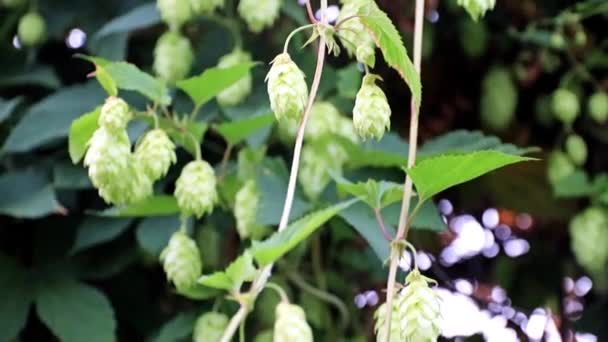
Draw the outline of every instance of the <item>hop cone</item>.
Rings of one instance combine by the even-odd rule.
[[[601,275],[605,270],[608,265],[608,250],[604,246],[608,245],[608,214],[605,209],[597,207],[591,207],[576,215],[571,221],[569,227],[571,238],[571,247],[579,263],[594,276]]]
[[[24,15],[19,21],[18,25],[17,32],[20,42],[24,46],[34,46],[39,44],[45,39],[46,35],[46,23],[43,17],[39,13],[31,12]]]
[[[237,192],[235,200],[234,213],[236,220],[238,233],[241,239],[245,239],[251,236],[257,224],[256,222],[259,197],[255,180],[252,179],[246,182],[244,186]]]
[[[324,101],[318,101],[320,102],[315,102],[311,108],[310,116],[306,126],[305,137],[309,140],[316,140],[329,134],[334,134],[338,133],[340,123],[341,115],[336,107],[332,103]]]
[[[406,286],[400,294],[397,305],[399,309],[401,335],[402,341],[415,342],[435,342],[440,334],[441,331],[440,326],[441,314],[440,309],[440,300],[438,296],[429,286],[429,279],[421,275],[418,270],[413,270],[408,275],[406,279]]]
[[[177,31],[185,22],[191,19],[193,15],[192,10],[192,6],[189,1],[179,0],[157,0],[157,7],[160,13],[160,15],[163,21],[166,22],[173,31]]]
[[[566,154],[560,151],[554,151],[549,155],[548,161],[547,176],[550,182],[550,183],[554,184],[565,177],[571,174],[575,171],[575,167],[570,160]]]
[[[306,105],[308,97],[308,89],[304,78],[304,74],[292,60],[288,53],[281,53],[272,61],[272,66],[266,77],[268,94],[270,99],[271,107],[275,115],[278,120],[289,119],[300,120]]]
[[[196,244],[184,231],[179,230],[173,234],[168,244],[161,254],[161,260],[168,280],[172,282],[178,290],[186,290],[193,286],[201,275],[202,269],[202,261]]]
[[[152,180],[158,180],[166,174],[171,164],[176,162],[175,146],[163,129],[155,129],[148,132],[143,138],[135,150],[135,158],[144,174]]]
[[[130,166],[131,174],[130,179],[132,179],[131,186],[131,198],[130,202],[133,203],[138,202],[150,196],[153,192],[153,180],[146,174],[141,166],[137,160],[131,155],[131,168]]]
[[[365,64],[371,67],[375,66],[375,44],[372,37],[359,18],[351,18],[344,22],[339,29],[339,36],[350,57],[351,56],[355,55],[358,62]],[[338,21],[357,15],[361,6],[365,4],[365,1],[350,1],[352,2],[345,3],[340,10]]]
[[[253,342],[273,342],[273,331],[271,330],[266,330],[257,334],[254,339]]]
[[[384,326],[385,326],[387,317],[386,308],[386,303],[384,303],[375,311],[374,317],[376,321],[374,330],[376,334],[376,341],[380,342],[384,342],[385,340]],[[393,309],[391,315],[391,330],[389,342],[401,342],[401,326],[399,312],[397,304],[397,301],[393,301]]]
[[[177,200],[179,206],[183,214],[188,215],[194,215],[200,218],[204,213],[212,211],[214,205],[217,200],[216,179],[213,168],[205,161],[199,160],[188,163],[183,169],[181,174],[177,180],[174,194]]]
[[[577,165],[582,165],[587,161],[588,152],[587,145],[585,141],[580,135],[573,134],[569,135],[565,143],[565,147],[568,154],[571,160]]]
[[[577,117],[579,113],[580,109],[580,104],[578,98],[576,94],[569,90],[564,88],[559,89],[555,90],[552,96],[552,107],[553,111],[557,118],[565,124],[569,125],[573,123]]]
[[[272,25],[278,16],[281,3],[281,0],[240,0],[238,7],[239,14],[247,24],[249,30],[255,33],[261,32],[264,28]]]
[[[336,154],[332,155],[324,145],[318,146],[314,145],[305,145],[302,150],[300,170],[298,178],[307,197],[315,199],[319,196],[331,180],[330,169],[336,173],[341,174],[342,170],[343,159],[333,157],[339,156],[339,145],[334,145],[332,150]]]
[[[605,123],[608,119],[608,94],[601,92],[597,92],[589,97],[588,102],[588,112],[592,119],[598,123],[601,124]]]
[[[111,96],[109,96],[102,107],[98,121],[99,126],[103,127],[109,131],[114,132],[118,132],[124,130],[132,117],[128,104],[120,98]]]
[[[213,12],[218,8],[224,7],[224,0],[190,0],[191,5],[194,12],[198,14],[209,14]]]
[[[221,339],[223,333],[229,322],[229,318],[225,315],[220,313],[214,312],[210,312],[202,315],[198,318],[195,324],[193,336],[193,342],[219,342]]]
[[[274,342],[292,342],[296,341],[301,342],[312,342],[313,338],[312,331],[306,320],[305,314],[302,308],[296,305],[282,302],[276,306],[276,320],[274,326]]]
[[[384,93],[375,83],[376,75],[366,75],[363,79],[362,85],[356,96],[355,105],[353,109],[353,123],[356,131],[363,140],[374,136],[377,140],[381,139],[386,129],[390,129],[390,120],[391,110],[388,104],[387,99]]]
[[[495,67],[484,78],[482,85],[482,95],[480,103],[481,120],[483,125],[496,132],[502,132],[507,129],[513,120],[518,100],[518,93],[510,74],[507,69],[500,67]]]
[[[493,9],[496,3],[496,0],[458,0],[458,5],[464,7],[469,14],[472,18],[472,19],[476,21],[483,17],[487,11]]]
[[[218,103],[222,106],[233,106],[240,103],[251,93],[252,87],[252,78],[251,73],[248,72],[245,76],[231,86],[219,93],[217,97]],[[218,65],[219,68],[227,68],[241,63],[250,62],[252,58],[250,54],[237,49],[234,51],[220,58]]]
[[[194,57],[190,41],[185,37],[178,33],[169,31],[163,34],[157,41],[154,52],[154,60],[153,67],[158,76],[169,83],[173,83],[187,76],[191,68]]]

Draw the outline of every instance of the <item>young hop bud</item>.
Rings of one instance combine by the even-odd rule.
[[[178,229],[171,237],[168,244],[161,253],[160,257],[168,280],[172,282],[179,291],[188,289],[192,287],[200,276],[202,272],[202,263],[199,251],[195,242],[184,232]]]
[[[194,215],[199,218],[204,214],[212,212],[215,203],[218,197],[216,187],[216,179],[214,170],[207,162],[200,160],[188,163],[183,169],[176,183],[174,195],[183,214],[188,215]]]
[[[480,104],[481,120],[483,125],[489,129],[496,132],[505,132],[513,121],[518,99],[518,94],[517,89],[509,72],[505,67],[493,67],[484,78],[482,84],[482,94]]]
[[[274,342],[292,342],[296,341],[301,342],[313,342],[313,337],[312,330],[306,321],[305,311],[298,305],[281,302],[276,306],[276,320],[274,326]]]
[[[560,88],[555,91],[552,96],[552,108],[556,118],[563,122],[564,124],[569,125],[573,123],[577,117],[580,110],[580,106],[578,98],[576,94],[569,90],[564,88]]]
[[[101,109],[100,115],[98,121],[99,126],[103,127],[109,131],[114,132],[123,131],[132,117],[128,104],[122,98],[111,96],[106,99],[104,104]]]
[[[275,57],[272,63],[272,66],[266,77],[268,94],[270,99],[271,108],[278,120],[290,119],[299,121],[304,111],[308,97],[308,88],[304,78],[304,74],[292,60],[288,53],[282,53]]]
[[[34,46],[39,44],[45,40],[46,36],[46,23],[43,17],[39,13],[31,12],[24,15],[19,21],[17,31],[18,36],[20,41],[23,46]]]
[[[194,57],[192,47],[190,42],[187,38],[176,32],[168,31],[159,38],[154,49],[154,58],[153,67],[158,76],[169,83],[173,83],[186,77],[190,71]]]
[[[157,7],[160,13],[160,15],[163,21],[166,22],[173,31],[178,31],[181,26],[187,21],[191,19],[193,15],[192,6],[189,1],[179,0],[157,0]]]
[[[135,150],[135,158],[143,173],[153,181],[157,180],[166,175],[169,168],[172,164],[176,162],[175,146],[163,129],[153,129],[144,135],[141,141]]]
[[[338,33],[343,45],[347,51],[349,56],[355,55],[358,62],[374,67],[375,63],[375,43],[371,35],[367,30],[359,18],[353,17],[358,14],[361,7],[366,2],[362,1],[350,1],[352,2],[345,3],[340,10],[338,21],[350,18],[341,25]]]
[[[565,143],[565,148],[571,160],[577,165],[582,165],[587,161],[588,152],[587,145],[585,141],[581,136],[574,134],[569,135]]]
[[[406,278],[406,286],[399,295],[398,302],[401,332],[401,338],[406,341],[435,342],[442,331],[440,327],[441,316],[440,297],[429,286],[430,279],[420,274],[418,270],[412,270]]]
[[[254,231],[257,224],[256,220],[258,207],[259,196],[255,180],[251,179],[245,183],[243,187],[237,192],[235,199],[234,213],[236,220],[238,233],[241,239],[246,239],[251,236],[252,232]]]
[[[355,129],[359,136],[363,139],[374,137],[379,141],[382,137],[386,129],[390,129],[390,119],[391,111],[386,97],[382,90],[375,84],[375,80],[379,77],[371,74],[364,76],[361,87],[357,94],[353,111],[353,122]]]
[[[210,312],[202,315],[198,318],[195,324],[193,336],[193,342],[220,342],[223,333],[229,322],[229,318],[225,314],[214,312]]]
[[[496,3],[496,0],[458,0],[457,2],[460,6],[464,7],[474,21],[478,21],[482,17],[484,16],[487,11],[493,9]]]
[[[240,103],[251,93],[252,87],[252,77],[249,71],[245,76],[235,83],[218,94],[217,99],[218,103],[224,107],[234,106]],[[227,68],[242,63],[250,62],[252,60],[250,54],[239,49],[238,49],[220,58],[218,65],[219,68]]]
[[[595,276],[602,276],[608,264],[608,249],[604,248],[598,248],[598,246],[606,246],[608,243],[608,214],[604,208],[596,207],[590,207],[585,210],[574,217],[570,223],[569,228],[571,239],[571,247],[579,263],[589,272]]]
[[[601,92],[597,92],[589,97],[588,102],[588,112],[592,119],[596,122],[600,124],[605,123],[608,119],[608,94]]]
[[[386,303],[383,303],[376,311],[374,315],[375,321],[375,325],[374,329],[376,334],[376,342],[384,342],[386,337],[385,334],[384,329],[386,322],[387,316]],[[397,297],[392,306],[390,335],[389,342],[399,342],[403,341],[401,338],[401,328],[400,315],[399,311]]]
[[[224,7],[224,0],[190,0],[191,5],[194,12],[198,14],[209,14],[213,13],[216,9]]]
[[[263,29],[272,25],[278,16],[281,4],[281,0],[240,0],[238,7],[238,12],[242,19],[246,22],[248,27],[251,32],[258,33],[262,31]]]

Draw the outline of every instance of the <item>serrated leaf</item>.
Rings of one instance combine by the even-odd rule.
[[[325,137],[339,143],[346,151],[348,155],[348,165],[354,168],[359,168],[365,166],[390,167],[397,167],[403,165],[407,162],[407,144],[402,141],[395,134],[387,133],[382,140],[378,141],[372,139],[362,143],[355,143],[346,138],[339,136]]]
[[[231,145],[236,145],[248,138],[248,137],[264,127],[271,126],[275,121],[274,115],[271,112],[266,114],[248,117],[220,124],[214,126],[214,129]]]
[[[178,216],[153,217],[144,219],[137,225],[135,232],[138,245],[141,249],[157,261],[163,249],[168,243],[173,233],[179,229],[180,225],[180,220]]]
[[[81,160],[85,153],[87,148],[87,144],[95,131],[98,127],[98,120],[101,111],[101,107],[98,107],[90,112],[84,114],[80,117],[72,122],[69,133],[68,142],[69,155],[73,163],[76,164]]]
[[[168,195],[158,195],[149,197],[140,202],[122,207],[115,207],[109,208],[100,212],[90,212],[94,215],[110,217],[138,217],[161,216],[166,216],[176,214],[180,211],[175,197]]]
[[[131,219],[120,219],[96,217],[86,217],[82,223],[78,227],[76,238],[73,246],[71,252],[73,254],[83,250],[111,240],[123,233],[129,226],[132,221]]]
[[[495,150],[503,152],[507,154],[519,155],[523,155],[538,151],[538,148],[520,148],[512,144],[502,143],[499,138],[489,135],[485,135],[479,131],[456,130],[435,138],[424,144],[418,151],[419,160],[438,154],[455,154],[486,150]]]
[[[103,293],[96,289],[70,278],[62,278],[48,279],[39,289],[36,301],[38,315],[43,323],[63,342],[109,342],[116,341],[116,324],[113,309],[110,303]]]
[[[362,80],[362,74],[356,62],[349,65],[341,69],[337,73],[337,81],[336,85],[339,95],[345,98],[350,99],[355,99],[358,91],[360,87]]]
[[[330,219],[340,212],[358,201],[358,199],[352,199],[334,205],[324,209],[313,212],[290,224],[282,231],[275,233],[267,239],[261,242],[254,241],[251,248],[249,250],[259,265],[263,266],[272,263],[280,258],[309,236]]]
[[[252,67],[259,63],[256,62],[240,63],[228,68],[221,68],[217,67],[206,69],[202,74],[180,81],[176,83],[177,87],[181,89],[188,94],[196,106],[200,107],[218,94],[238,81],[248,73]]]
[[[22,97],[16,97],[9,100],[5,100],[1,98],[0,99],[0,123],[1,123],[10,117],[10,116],[18,105],[21,103]]]
[[[201,276],[198,281],[199,284],[218,289],[238,291],[244,282],[253,280],[256,274],[256,269],[253,263],[253,259],[251,255],[247,250],[245,253],[232,262],[226,269],[225,271],[218,271],[211,274]]]
[[[155,337],[150,340],[153,342],[174,342],[184,340],[192,334],[193,327],[198,316],[193,312],[182,312],[167,322],[165,322],[157,333]]]
[[[408,85],[412,93],[413,100],[419,110],[422,98],[422,87],[419,75],[416,71],[413,64],[408,56],[407,51],[402,41],[400,33],[395,27],[389,17],[381,10],[377,6],[374,2],[370,2],[369,5],[363,6],[359,12],[361,21],[370,32],[376,44],[381,50],[385,60],[389,65],[396,70]]]
[[[433,196],[451,187],[468,181],[504,166],[515,163],[533,160],[535,159],[507,154],[497,151],[490,150],[458,155],[443,155],[426,159],[418,163],[414,167],[405,170],[412,179],[415,185],[421,201],[428,200]]]
[[[119,33],[130,32],[130,31],[151,26],[160,22],[160,16],[155,3],[147,3],[135,8],[134,8],[128,12],[111,20],[95,33],[94,39],[98,39],[105,36]]]
[[[339,191],[343,191],[357,197],[368,205],[371,209],[381,209],[397,201],[401,200],[403,192],[403,185],[401,184],[387,181],[376,181],[372,179],[369,179],[365,182],[361,182],[353,183],[342,177],[338,176],[334,176]]]
[[[29,278],[27,270],[14,259],[4,255],[0,254],[0,284],[0,291],[2,298],[2,305],[0,305],[0,341],[13,341],[26,324],[30,305],[32,303],[35,291]]]
[[[39,218],[54,213],[60,212],[62,209],[58,202],[52,185],[44,173],[40,170],[27,169],[23,171],[16,171],[3,174],[0,178],[0,210],[0,214],[21,218]]]

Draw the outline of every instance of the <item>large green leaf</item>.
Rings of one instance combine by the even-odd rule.
[[[0,341],[13,341],[17,336],[20,330],[26,325],[29,308],[32,302],[34,294],[34,289],[28,276],[28,272],[12,258],[0,254],[0,291],[2,295],[2,303],[0,306]]]
[[[84,114],[80,117],[72,122],[69,133],[68,140],[69,154],[71,159],[74,164],[78,163],[84,155],[86,151],[88,142],[97,128],[98,128],[98,120],[101,111],[101,107],[98,107],[90,112]]]
[[[216,67],[207,69],[201,74],[197,76],[177,82],[176,86],[188,94],[196,106],[199,107],[210,100],[222,91],[237,82],[249,72],[251,68],[257,64],[256,62],[249,62],[240,64],[227,68],[222,68]]]
[[[243,141],[253,134],[265,127],[270,126],[276,121],[272,112],[267,114],[248,117],[220,124],[214,126],[215,130],[219,132],[230,145],[235,145]]]
[[[55,73],[52,67],[48,66],[37,66],[27,71],[15,73],[0,76],[0,87],[6,87],[30,85],[45,87],[51,89],[56,89],[61,86],[61,82]]]
[[[325,138],[332,141],[336,141],[348,152],[348,165],[355,168],[366,166],[387,167],[398,167],[407,163],[407,144],[402,141],[396,134],[387,133],[381,141],[371,140],[361,143],[354,143],[348,139],[339,136],[329,137]]]
[[[126,231],[132,221],[131,219],[120,219],[96,217],[87,217],[78,227],[77,235],[71,253],[76,253],[80,251],[97,245],[114,239],[124,232]]]
[[[402,41],[400,33],[395,27],[389,17],[381,10],[377,6],[374,2],[370,1],[368,5],[362,7],[359,13],[361,15],[360,19],[370,32],[377,45],[381,50],[386,62],[400,74],[403,79],[408,85],[412,93],[412,96],[417,107],[420,108],[422,97],[422,87],[420,78],[413,64],[408,56],[407,51]]]
[[[341,211],[347,208],[359,200],[357,199],[352,199],[334,205],[324,209],[316,211],[303,217],[287,226],[283,231],[275,233],[267,239],[261,242],[254,241],[250,250],[256,261],[261,265],[266,265],[272,263],[280,258],[317,230],[321,226]]]
[[[8,215],[21,218],[38,218],[53,213],[60,212],[62,209],[58,202],[52,185],[44,173],[40,170],[27,169],[23,171],[16,171],[3,174],[0,178],[0,210],[0,214]]]
[[[1,98],[0,99],[0,123],[1,123],[5,120],[10,117],[14,110],[21,102],[22,98],[20,97],[16,97],[14,98],[9,100],[5,100]]]
[[[110,217],[140,217],[173,215],[179,212],[179,208],[175,197],[168,195],[158,195],[149,197],[140,202],[122,207],[113,207],[100,212],[94,212],[91,214]]]
[[[180,221],[178,216],[167,216],[163,217],[157,217],[147,218],[143,220],[137,225],[136,231],[136,239],[139,247],[147,254],[156,259],[160,256],[162,250],[168,243],[173,233],[179,229],[180,225]]]
[[[103,293],[94,288],[79,282],[74,279],[63,277],[58,277],[44,282],[43,286],[40,286],[36,300],[36,304],[38,315],[48,328],[63,342],[109,342],[116,341],[116,324],[112,307],[110,303]]]
[[[55,139],[67,136],[73,120],[77,118],[83,113],[87,112],[103,102],[104,94],[94,83],[90,82],[83,85],[78,85],[64,88],[42,100],[29,108],[26,113],[9,135],[2,148],[6,152],[15,153],[26,152],[43,145]]]
[[[161,326],[155,337],[150,340],[153,342],[173,342],[186,340],[192,333],[197,316],[194,312],[182,312]]]
[[[95,33],[94,39],[98,39],[102,37],[118,33],[130,32],[130,31],[147,27],[156,24],[160,22],[160,16],[155,3],[147,3],[135,8],[124,14],[111,20]]]
[[[500,151],[508,154],[519,155],[523,155],[539,150],[536,148],[520,148],[514,145],[502,143],[499,138],[492,136],[488,136],[478,131],[456,130],[435,138],[424,144],[418,151],[417,155],[422,159],[439,154],[450,154],[465,153],[490,149]]]
[[[418,163],[413,167],[406,171],[412,179],[416,187],[419,196],[422,201],[427,200],[433,196],[451,187],[468,181],[504,166],[515,163],[534,159],[518,156],[506,154],[498,151],[489,150],[457,155],[443,155],[426,159]]]
[[[253,280],[256,274],[256,269],[253,263],[252,255],[246,250],[244,254],[239,257],[228,266],[225,271],[221,271],[215,272],[209,275],[204,275],[199,278],[198,283],[213,288],[238,291],[244,282]]]
[[[57,189],[77,190],[84,189],[91,189],[93,186],[90,180],[86,169],[78,165],[74,165],[70,162],[57,162],[53,167],[53,186]]]

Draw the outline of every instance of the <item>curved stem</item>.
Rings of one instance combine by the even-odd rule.
[[[288,49],[288,46],[290,41],[295,34],[303,30],[316,26],[318,24],[309,24],[307,25],[301,26],[293,30],[288,36],[285,41],[284,46],[283,53],[287,53]]]
[[[308,17],[310,22],[312,23],[316,23],[318,22],[314,15],[310,2],[310,0],[307,0],[306,3],[306,8]]]
[[[376,219],[377,222],[380,228],[383,235],[387,241],[392,241],[393,239],[387,231],[385,227],[384,221],[382,217],[381,212],[379,208],[374,208],[374,212]]]
[[[288,297],[286,293],[283,289],[282,287],[275,283],[271,282],[267,282],[265,287],[273,290],[280,296],[281,300],[282,301],[288,303],[290,302]]]
[[[396,249],[394,244],[392,244],[391,255],[386,291],[387,295],[386,304],[388,316],[386,318],[384,328],[384,342],[390,341],[392,305],[393,305],[394,292],[398,262],[400,257],[400,250]],[[424,13],[424,0],[416,0],[415,9],[414,51],[414,63],[416,71],[420,74],[421,70],[422,41]],[[404,186],[404,192],[397,234],[394,240],[399,240],[407,238],[409,224],[408,215],[413,189],[413,184],[411,178],[406,175],[406,180]],[[415,164],[417,146],[418,128],[418,116],[417,105],[412,98],[410,109],[411,120],[410,124],[409,143],[408,160],[407,164],[408,168]]]

